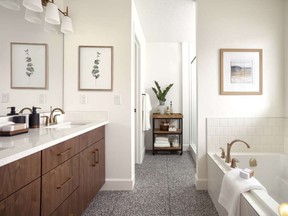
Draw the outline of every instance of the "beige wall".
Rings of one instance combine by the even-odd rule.
[[[211,0],[201,0],[197,2],[197,50],[198,84],[198,129],[197,182],[197,188],[207,188],[206,149],[206,118],[211,117],[280,117],[284,115],[284,8],[284,0],[245,0],[239,1],[221,0],[217,1]],[[220,82],[219,77],[219,48],[259,48],[263,49],[263,95],[259,96],[225,96],[219,94]]]
[[[131,88],[132,66],[131,62],[132,54],[132,35],[131,0],[118,1],[110,0],[87,0],[83,1],[73,0],[69,0],[69,10],[74,22],[74,34],[70,35],[65,35],[64,63],[65,67],[64,72],[64,99],[65,109],[69,111],[109,111],[109,122],[106,132],[106,180],[105,189],[131,189],[133,184],[134,151],[132,147],[133,141],[131,130],[133,118],[131,95],[132,97]],[[114,58],[113,91],[106,92],[92,91],[78,91],[78,45],[105,46],[114,46]],[[114,95],[120,95],[122,99],[122,105],[114,105]],[[80,95],[86,95],[88,104],[80,104]]]

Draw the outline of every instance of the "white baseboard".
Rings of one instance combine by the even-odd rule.
[[[128,191],[133,190],[135,182],[135,179],[107,179],[106,177],[105,183],[101,189],[101,190],[105,191],[118,190]]]
[[[197,173],[195,176],[196,180],[195,185],[196,185],[196,189],[199,190],[208,190],[208,180],[206,179],[199,179]]]
[[[183,151],[189,151],[189,144],[183,144]]]
[[[191,145],[189,145],[189,150],[188,150],[190,153],[192,157],[195,162],[196,163],[197,163],[196,156],[196,149]]]

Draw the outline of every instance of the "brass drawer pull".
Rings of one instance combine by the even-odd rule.
[[[71,181],[73,177],[69,177],[66,181],[59,186],[57,186],[57,189],[61,189],[67,182]]]
[[[60,153],[57,153],[57,156],[61,156],[71,150],[72,148],[71,147],[69,148],[64,151]]]
[[[94,154],[93,159],[94,160],[92,164],[92,166],[96,166],[99,162],[99,150],[97,149],[91,152]]]
[[[97,148],[96,151],[97,154],[95,154],[96,158],[96,164],[100,163],[99,162],[99,150]]]
[[[92,166],[96,166],[97,163],[95,159],[96,157],[96,151],[95,150],[91,152],[93,153],[91,154],[94,154],[93,159],[93,161]]]

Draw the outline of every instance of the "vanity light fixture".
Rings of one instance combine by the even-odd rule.
[[[43,12],[42,1],[40,0],[23,0],[23,5],[26,9],[36,12]]]
[[[61,32],[65,34],[69,34],[73,33],[73,27],[71,18],[68,15],[68,7],[66,7],[66,12],[62,12],[61,10],[62,15],[63,13],[61,28]]]
[[[54,0],[51,1],[53,2],[47,2],[45,17],[45,22],[55,25],[60,25],[60,18],[58,10],[58,7],[54,4]]]
[[[0,0],[0,5],[4,7],[12,10],[19,11],[20,9],[20,0]]]
[[[45,12],[44,21],[45,19],[44,28],[45,32],[58,32],[59,28],[57,26],[61,25],[61,32],[65,34],[69,34],[73,33],[73,27],[71,18],[68,15],[68,6],[65,11],[60,10],[54,2],[54,0],[23,0],[23,5],[26,9],[25,14],[25,20],[26,20],[32,23],[42,23],[43,17],[42,13],[45,8]],[[0,0],[0,5],[13,10],[20,10],[20,0]],[[60,21],[60,14],[62,18]]]

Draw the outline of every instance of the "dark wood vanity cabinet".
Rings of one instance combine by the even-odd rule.
[[[100,127],[93,131],[91,131],[80,136],[80,146],[87,146],[80,154],[80,162],[81,160],[80,169],[80,196],[82,197],[81,204],[81,208],[82,212],[85,210],[96,194],[101,188],[105,181],[105,127]]]
[[[48,216],[52,214],[79,186],[80,182],[79,175],[80,170],[79,149],[79,136],[63,142],[42,151],[42,193],[41,216]]]
[[[21,216],[25,215],[38,216],[46,216],[50,215],[55,216],[80,216],[96,194],[101,188],[105,181],[105,127],[103,126],[76,137],[24,158],[4,166],[0,168],[0,216]]]
[[[47,149],[42,152],[42,172],[49,170],[50,171],[42,176],[42,212],[41,216],[51,215],[56,216],[75,216],[80,215],[86,208],[103,185],[105,181],[105,131],[104,126],[99,128],[95,129],[77,137],[64,142]]]
[[[41,164],[41,153],[39,152],[26,157],[6,165],[0,168],[0,216],[6,216],[39,215],[40,213],[40,186]]]
[[[50,171],[46,174],[42,176],[42,204],[41,206],[42,216],[48,216],[70,196],[79,186],[79,168],[80,163],[79,158],[79,154],[78,154],[57,167]]]
[[[93,144],[84,150],[80,153],[81,167],[80,191],[82,199],[81,202],[81,207],[83,211],[89,204],[93,198],[103,185],[105,181],[105,141],[103,137],[103,139]]]

